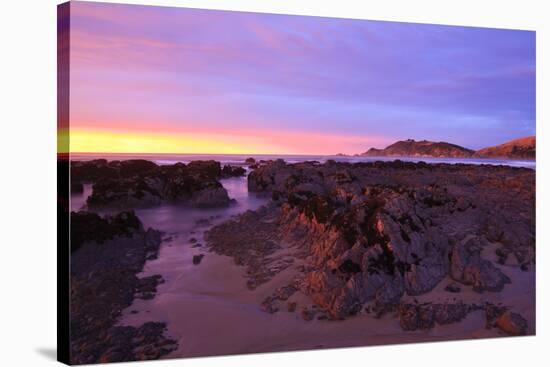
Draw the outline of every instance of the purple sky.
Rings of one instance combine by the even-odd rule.
[[[156,134],[186,137],[215,135],[219,141],[228,142],[238,137],[244,152],[264,143],[277,153],[359,153],[373,146],[382,147],[396,140],[410,138],[451,142],[475,149],[500,143],[515,138],[535,134],[535,32],[388,22],[186,9],[180,8],[71,2],[71,129],[75,131]]]

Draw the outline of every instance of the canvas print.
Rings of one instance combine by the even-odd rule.
[[[59,351],[62,362],[80,364],[302,350],[534,335],[536,319],[535,160],[535,31],[530,31],[101,3],[73,1],[58,7],[58,95]]]

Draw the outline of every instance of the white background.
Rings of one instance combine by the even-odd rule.
[[[0,150],[0,222],[1,270],[0,307],[0,366],[37,366],[55,363],[56,337],[56,54],[56,0],[0,1]],[[454,366],[477,365],[514,366],[548,364],[550,346],[548,318],[550,278],[548,268],[550,261],[547,248],[549,215],[548,146],[544,146],[548,139],[544,125],[547,119],[549,60],[549,19],[544,0],[495,0],[384,0],[375,1],[327,0],[220,0],[170,1],[140,0],[118,2],[192,7],[355,18],[525,29],[537,31],[537,251],[537,337],[529,337],[344,349],[337,350],[145,362],[151,366],[278,366],[393,365]]]

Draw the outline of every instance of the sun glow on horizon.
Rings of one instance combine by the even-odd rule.
[[[181,134],[126,132],[71,130],[70,135],[70,152],[103,153],[187,153],[202,154],[207,153],[216,154],[263,153],[264,149],[256,144],[248,144],[244,146],[234,139],[223,139],[223,137],[209,136],[198,134]]]
[[[214,132],[210,133],[200,132],[165,132],[119,131],[88,129],[71,129],[69,136],[69,153],[131,153],[216,154],[310,154],[331,155],[339,153],[345,153],[350,154],[359,153],[370,145],[379,143],[381,139],[376,139],[357,136],[317,135],[305,133],[283,133],[275,131],[249,132]],[[66,153],[66,148],[59,146],[59,153]]]

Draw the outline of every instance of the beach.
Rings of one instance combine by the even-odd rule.
[[[494,337],[509,335],[488,318],[488,310],[496,308],[498,316],[506,311],[520,315],[527,324],[520,334],[535,334],[535,260],[525,260],[524,267],[510,256],[503,264],[495,253],[500,244],[493,240],[482,248],[481,259],[491,263],[491,276],[497,273],[509,282],[480,286],[500,288],[483,291],[459,282],[446,272],[434,280],[416,280],[429,283],[414,284],[395,300],[381,302],[361,291],[350,296],[364,299],[359,310],[344,303],[338,306],[323,300],[334,291],[321,287],[316,294],[307,276],[325,268],[344,255],[322,252],[304,244],[310,236],[326,233],[321,220],[291,219],[293,209],[286,208],[285,199],[274,205],[273,192],[284,192],[278,181],[299,173],[308,178],[308,170],[325,170],[329,172],[372,172],[381,172],[405,181],[424,176],[421,171],[430,172],[435,178],[458,174],[473,177],[489,170],[479,170],[473,165],[394,163],[365,163],[361,166],[338,162],[286,164],[281,161],[268,161],[250,169],[242,160],[239,165],[246,168],[246,174],[218,179],[232,202],[221,207],[193,207],[180,203],[166,202],[133,209],[145,228],[151,228],[162,233],[158,254],[144,262],[142,269],[136,274],[138,278],[160,277],[162,281],[157,284],[150,297],[136,297],[116,318],[116,326],[138,328],[147,323],[159,323],[166,326],[161,337],[174,342],[173,347],[156,356],[162,358],[187,357],[294,350]],[[521,185],[533,183],[534,173],[531,169],[494,166],[494,172],[483,173],[487,183],[498,177],[509,176],[504,182],[521,180],[516,184],[507,184],[520,195],[529,195]],[[91,210],[101,215],[114,215],[120,208],[107,207],[88,209],[86,200],[93,192],[93,183],[84,183],[81,192],[71,195],[71,210]],[[419,315],[428,310],[437,314],[442,309],[449,313],[444,321],[435,318],[426,325],[404,318],[411,306]],[[233,238],[245,242],[247,238],[274,244],[267,247],[256,243],[250,250],[244,242],[237,255],[233,250],[240,246],[228,234],[236,230],[240,235]],[[258,190],[258,183],[265,181],[268,173],[278,177],[268,180],[272,186]],[[336,187],[351,190],[345,178],[340,177]],[[449,284],[457,284],[461,291],[451,292],[446,289]],[[300,226],[308,229],[297,239],[295,229]],[[448,304],[460,310],[458,315],[451,315]],[[304,185],[300,192],[317,190]],[[467,213],[469,204],[457,204]],[[332,240],[338,242],[338,235],[330,231]],[[476,211],[471,211],[473,217],[482,215]],[[347,287],[345,282],[335,287]],[[418,182],[419,187],[428,183]]]

